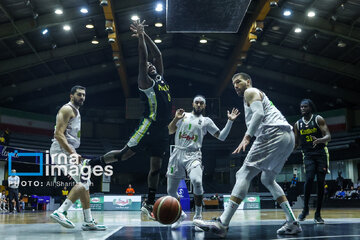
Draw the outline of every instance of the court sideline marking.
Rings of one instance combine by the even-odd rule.
[[[106,239],[115,233],[123,228],[125,226],[121,226],[117,228],[112,231],[104,236],[102,239],[105,240]]]

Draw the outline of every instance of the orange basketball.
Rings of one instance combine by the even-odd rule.
[[[181,215],[182,210],[181,206],[179,202],[176,198],[169,196],[165,196],[160,198],[155,202],[153,209],[153,213],[156,220],[163,224],[171,224],[177,221]]]

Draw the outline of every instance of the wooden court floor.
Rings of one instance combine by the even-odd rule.
[[[93,212],[93,217],[99,222],[108,226],[108,230],[104,232],[85,232],[81,230],[81,224],[83,219],[83,215],[81,211],[69,211],[69,217],[76,225],[76,229],[67,229],[53,222],[49,218],[50,212],[28,212],[16,214],[0,214],[0,239],[20,239],[24,240],[39,239],[54,239],[58,240],[67,239],[164,239],[173,239],[177,240],[190,239],[216,239],[218,238],[210,233],[201,233],[195,232],[191,222],[194,213],[189,213],[181,228],[173,232],[169,226],[162,225],[156,222],[148,220],[142,216],[140,212],[134,211],[115,211]],[[360,209],[324,209],[321,214],[325,221],[325,225],[317,225],[313,223],[314,211],[311,211],[309,216],[302,224],[303,232],[296,236],[281,237],[276,235],[276,230],[283,224],[285,217],[281,209],[275,210],[238,210],[231,221],[229,232],[227,236],[228,239],[278,239],[276,238],[288,239],[360,239]],[[204,219],[209,219],[220,215],[221,211],[206,211],[203,215]],[[295,210],[295,214],[297,217],[301,210]]]

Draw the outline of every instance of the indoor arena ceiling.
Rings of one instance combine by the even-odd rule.
[[[199,92],[207,97],[221,97],[221,101],[227,105],[236,100],[235,92],[231,88],[229,77],[236,71],[248,72],[253,78],[254,84],[266,92],[285,114],[298,114],[298,103],[302,98],[309,97],[313,99],[321,110],[345,107],[358,107],[360,103],[360,35],[360,0],[280,0],[277,7],[271,8],[263,21],[262,31],[257,34],[257,41],[253,43],[247,51],[241,51],[251,25],[257,18],[262,7],[270,2],[264,0],[252,1],[237,33],[166,33],[166,11],[155,12],[156,5],[166,1],[140,0],[123,1],[112,0],[112,8],[117,34],[117,40],[121,49],[119,59],[114,62],[113,48],[108,41],[108,35],[105,29],[105,17],[103,8],[97,0],[0,0],[0,106],[35,112],[51,114],[55,111],[55,107],[67,100],[71,86],[77,84],[87,86],[87,103],[94,107],[125,108],[125,97],[138,97],[137,85],[138,59],[137,40],[131,37],[129,27],[132,15],[136,14],[142,19],[146,19],[148,26],[145,31],[154,39],[158,38],[162,40],[158,45],[163,54],[165,69],[165,77],[171,85],[173,97],[192,97]],[[205,38],[208,43],[199,43],[200,38]],[[163,27],[154,27],[157,22],[163,23]],[[55,9],[62,10],[62,14],[56,14]],[[94,25],[88,29],[86,25]]]

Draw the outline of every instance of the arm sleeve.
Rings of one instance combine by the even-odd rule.
[[[206,118],[208,122],[206,130],[207,130],[213,137],[215,133],[219,131],[219,129],[215,124],[212,119],[211,119],[207,117],[208,118]]]
[[[248,135],[251,137],[253,137],[259,127],[262,120],[264,116],[264,110],[261,102],[259,101],[254,101],[250,106],[251,109],[253,113],[253,115],[251,119],[250,124],[247,130],[246,135]]]
[[[218,137],[219,140],[224,141],[227,137],[231,129],[233,122],[234,121],[232,121],[228,119],[228,120],[225,126],[220,132],[219,136]]]

